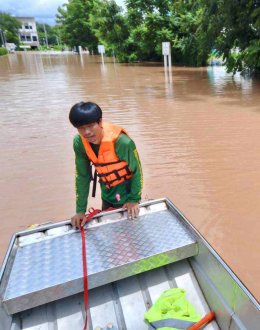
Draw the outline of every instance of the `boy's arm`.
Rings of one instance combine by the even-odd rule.
[[[137,203],[141,200],[141,196],[143,185],[143,176],[142,169],[138,153],[134,142],[125,134],[121,134],[116,142],[116,152],[118,156],[121,160],[125,160],[128,164],[131,171],[132,171],[131,186],[130,195],[129,193],[127,203]]]
[[[73,146],[75,154],[75,178],[76,200],[76,212],[77,214],[86,212],[90,183],[91,179],[90,174],[90,168],[89,170],[90,163],[80,137],[79,135],[76,135],[74,139]]]

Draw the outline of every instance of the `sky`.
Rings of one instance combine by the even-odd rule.
[[[68,0],[0,0],[0,11],[9,13],[14,16],[24,16],[35,17],[36,21],[41,23],[45,23],[51,25],[55,25],[55,15],[57,12],[57,8],[63,4],[68,2]],[[123,6],[124,0],[116,0],[118,5]]]

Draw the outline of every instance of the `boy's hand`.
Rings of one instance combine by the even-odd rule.
[[[127,209],[128,217],[131,219],[137,218],[139,214],[139,203],[136,203],[128,202],[123,205],[124,206],[122,207]]]
[[[86,217],[85,213],[79,213],[75,215],[71,218],[71,223],[73,227],[79,228],[84,226],[86,222]]]

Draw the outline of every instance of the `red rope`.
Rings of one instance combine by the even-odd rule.
[[[83,275],[84,293],[84,303],[86,316],[85,317],[85,322],[83,330],[86,330],[87,326],[88,318],[87,312],[88,314],[88,283],[87,268],[86,251],[85,234],[84,229],[85,228],[81,227],[82,249],[83,267]]]
[[[83,226],[79,229],[81,230],[82,250],[83,273],[84,296],[85,317],[85,321],[83,330],[87,330],[88,316],[88,283],[87,264],[87,253],[86,246],[85,231]],[[102,211],[98,209],[96,209],[91,208],[87,211],[89,211],[89,213],[86,218],[87,222],[88,222],[96,215]],[[110,207],[110,208],[105,211],[110,211],[115,209]]]

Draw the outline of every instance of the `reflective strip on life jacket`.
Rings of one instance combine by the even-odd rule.
[[[183,320],[177,319],[170,318],[172,319],[164,319],[156,321],[151,322],[150,325],[151,325],[151,329],[158,329],[167,327],[169,328],[186,329],[190,327],[195,324],[197,323],[195,322]]]
[[[186,298],[186,293],[184,289],[178,288],[172,288],[163,292],[150,309],[145,313],[144,317],[147,322],[151,325],[150,329],[187,329],[195,325],[202,317],[197,313],[195,308]]]
[[[119,126],[108,123],[103,123],[103,137],[100,146],[98,156],[96,156],[89,142],[85,138],[81,136],[82,142],[88,157],[95,167],[97,174],[100,179],[106,186],[108,188],[115,186],[131,178],[132,177],[132,173],[126,161],[119,159],[116,153],[115,148],[115,142],[118,138],[121,133],[127,134],[125,130]]]

